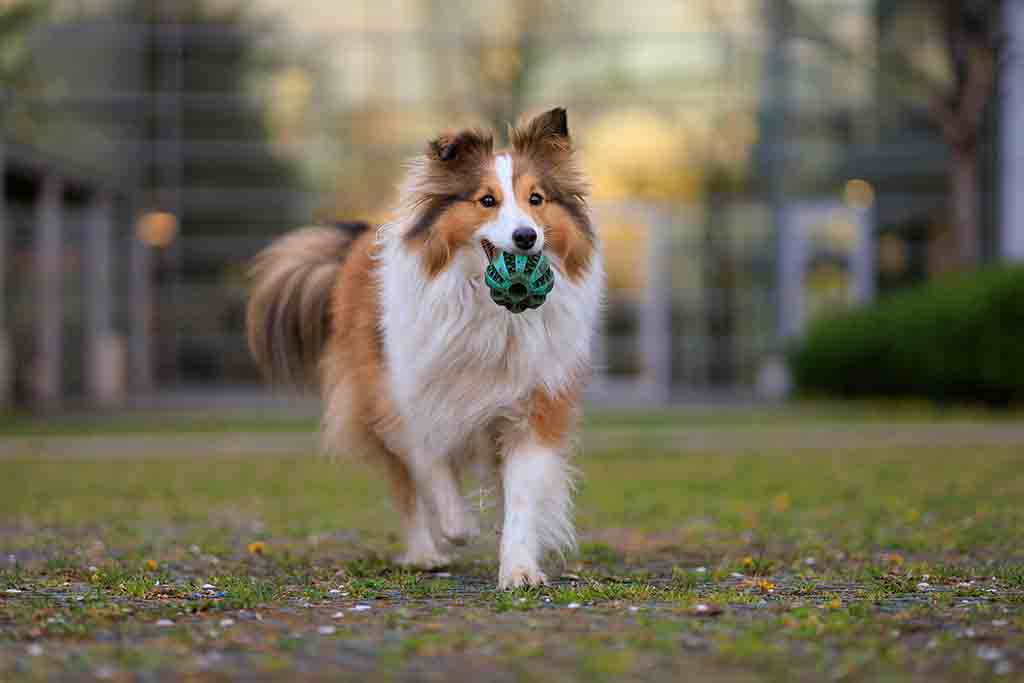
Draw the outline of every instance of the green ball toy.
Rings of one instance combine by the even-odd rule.
[[[516,255],[499,250],[485,271],[485,281],[489,288],[492,300],[497,304],[517,314],[529,309],[536,309],[542,305],[553,288],[554,282],[553,272],[547,259],[543,254],[535,255]]]

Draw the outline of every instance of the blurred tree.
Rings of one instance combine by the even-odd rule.
[[[944,0],[934,3],[933,10],[939,13],[944,31],[946,52],[950,77],[943,82],[934,83],[933,112],[950,152],[950,186],[954,233],[961,266],[967,268],[977,267],[980,258],[981,248],[980,172],[979,153],[985,112],[994,90],[1000,38],[998,32],[1001,22],[1001,3],[996,0]]]
[[[448,114],[455,116],[468,110],[476,112],[497,131],[502,132],[508,123],[513,123],[530,108],[538,105],[529,98],[532,80],[562,46],[557,45],[548,32],[553,26],[577,26],[576,14],[580,10],[572,4],[550,0],[523,0],[502,6],[500,13],[481,2],[476,18],[480,23],[478,31],[468,39],[460,41],[458,50],[431,50],[438,84],[458,82],[459,97],[445,98],[453,110]],[[439,26],[465,23],[466,17],[457,3],[429,0],[430,12]],[[453,69],[457,76],[456,80],[452,78]]]
[[[993,98],[1002,41],[1002,0],[876,0],[880,38],[877,58],[859,53],[827,26],[819,24],[809,12],[797,13],[793,37],[815,41],[841,57],[863,62],[865,68],[874,69],[880,93],[896,102],[925,111],[948,150],[949,204],[954,237],[949,260],[958,268],[971,269],[979,264],[981,252],[980,154],[987,109]],[[885,35],[898,19],[918,32],[911,39],[894,31],[891,40]]]
[[[12,125],[7,119],[9,106],[17,96],[16,93],[24,93],[34,89],[38,85],[37,74],[33,66],[30,36],[31,31],[49,12],[49,2],[37,0],[15,0],[0,7],[0,126]],[[31,125],[39,119],[25,112],[13,125],[18,126]]]

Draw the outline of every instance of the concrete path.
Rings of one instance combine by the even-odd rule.
[[[1024,447],[1024,423],[949,422],[945,423],[855,424],[830,424],[766,426],[721,426],[701,428],[593,428],[586,431],[583,440],[584,449],[661,448],[683,452],[709,453],[722,452],[898,448],[987,447]],[[313,433],[291,432],[251,433],[214,433],[151,434],[109,434],[62,436],[26,436],[0,437],[0,457],[160,457],[193,455],[216,456],[257,456],[310,455],[319,453],[317,436]]]

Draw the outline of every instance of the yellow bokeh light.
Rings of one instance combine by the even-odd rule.
[[[607,217],[599,223],[599,230],[605,249],[605,267],[609,289],[616,292],[628,292],[636,294],[642,291],[646,275],[646,265],[645,253],[649,244],[649,227],[634,216],[619,214]]]
[[[874,204],[875,198],[875,191],[872,185],[868,181],[861,179],[851,179],[846,184],[844,188],[843,195],[845,203],[850,207],[856,209],[869,209]]]
[[[585,131],[587,167],[591,170],[594,199],[599,201],[631,199],[695,201],[700,194],[702,182],[702,164],[700,155],[692,152],[685,128],[655,113],[639,109],[631,109],[611,113],[601,117]]]
[[[140,217],[137,228],[138,239],[150,247],[166,247],[176,238],[178,230],[178,220],[175,215],[167,212],[155,211],[147,213]]]

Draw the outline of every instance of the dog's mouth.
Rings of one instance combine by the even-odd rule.
[[[482,247],[488,264],[492,262],[497,251],[496,247],[492,243],[485,239],[480,242]]]

